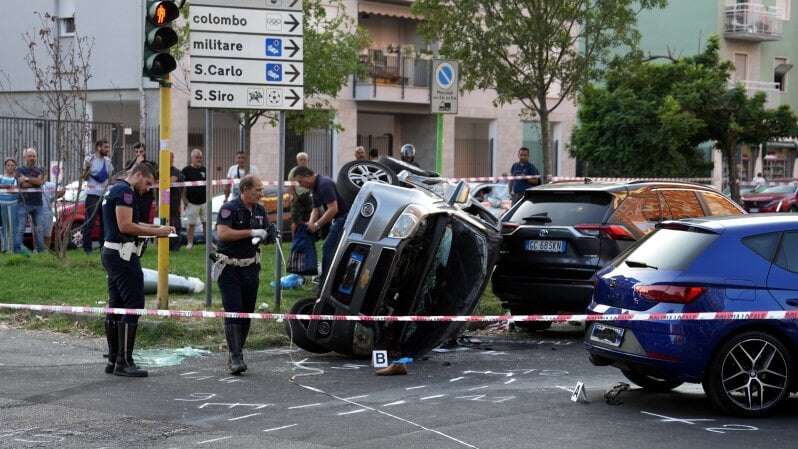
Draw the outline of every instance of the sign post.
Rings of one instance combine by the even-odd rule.
[[[278,186],[278,232],[282,229],[283,187],[285,156],[285,110],[302,110],[304,105],[304,54],[302,0],[192,0],[188,19],[190,32],[191,107],[214,109],[279,111],[280,148],[277,160]],[[275,291],[275,307],[280,311],[282,263],[280,248],[275,248],[275,272],[277,287]],[[213,173],[211,145],[206,144],[211,178]],[[212,287],[210,277],[206,272],[207,291]],[[209,192],[206,197],[208,211],[212,206]],[[210,233],[206,231],[206,249],[210,244]],[[211,264],[208,257],[206,271]],[[210,305],[209,296],[205,304]],[[212,224],[208,218],[208,228]]]
[[[430,91],[430,99],[431,113],[436,115],[436,171],[442,174],[443,168],[444,126],[443,114],[458,114],[459,64],[457,61],[435,59],[432,63],[432,83]]]

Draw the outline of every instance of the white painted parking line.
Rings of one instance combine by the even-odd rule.
[[[446,394],[440,394],[438,395],[429,396],[421,398],[420,399],[421,401],[440,398],[447,396]]]
[[[448,381],[450,382],[455,382],[463,379],[466,377],[455,377],[457,378],[453,378]]]
[[[251,414],[239,417],[231,418],[227,420],[229,421],[235,421],[245,419],[250,417],[257,416],[261,415],[261,413],[255,413]]]
[[[404,404],[407,402],[404,400],[399,400],[401,401],[396,401],[391,403],[385,404],[384,403],[383,407],[386,407],[398,405]]]
[[[487,385],[483,385],[485,386],[481,386],[467,389],[467,391],[472,391],[484,389],[490,387]]]
[[[342,398],[345,400],[349,400],[360,399],[368,397],[369,395],[365,394],[367,395],[362,395],[349,397],[347,398]]]
[[[220,441],[232,438],[232,436],[228,436],[224,437],[213,439],[203,441],[196,443],[199,444],[203,444]]]
[[[314,403],[312,404],[308,404],[290,407],[288,408],[289,410],[296,409],[300,409],[305,408],[314,407],[322,405],[321,403]]]
[[[263,432],[270,432],[274,431],[281,430],[293,427],[299,425],[297,424],[292,424],[290,425],[289,425],[273,428],[263,430]]]
[[[406,390],[412,390],[425,388],[428,386],[426,385],[422,385],[420,386],[408,387],[404,389]]]
[[[354,410],[345,412],[337,413],[337,416],[341,416],[355,414],[365,412],[368,410],[366,409],[358,409]]]

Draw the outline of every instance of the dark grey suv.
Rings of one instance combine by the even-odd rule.
[[[593,275],[641,237],[652,231],[655,225],[663,220],[745,214],[744,210],[722,194],[706,186],[686,183],[639,182],[623,183],[590,183],[555,183],[527,190],[523,199],[514,205],[502,219],[503,241],[498,262],[492,278],[493,291],[513,314],[583,313],[589,303],[593,290]],[[518,323],[529,330],[546,329],[551,324],[544,322]]]

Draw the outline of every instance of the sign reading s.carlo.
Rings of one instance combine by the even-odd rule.
[[[430,96],[431,113],[436,114],[458,114],[459,63],[457,61],[447,60],[433,60],[432,67],[432,86],[430,90]]]

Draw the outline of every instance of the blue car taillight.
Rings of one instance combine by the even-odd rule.
[[[634,288],[635,293],[642,298],[657,302],[663,302],[685,304],[691,303],[697,299],[706,291],[706,287],[694,286],[658,285],[636,285]]]

